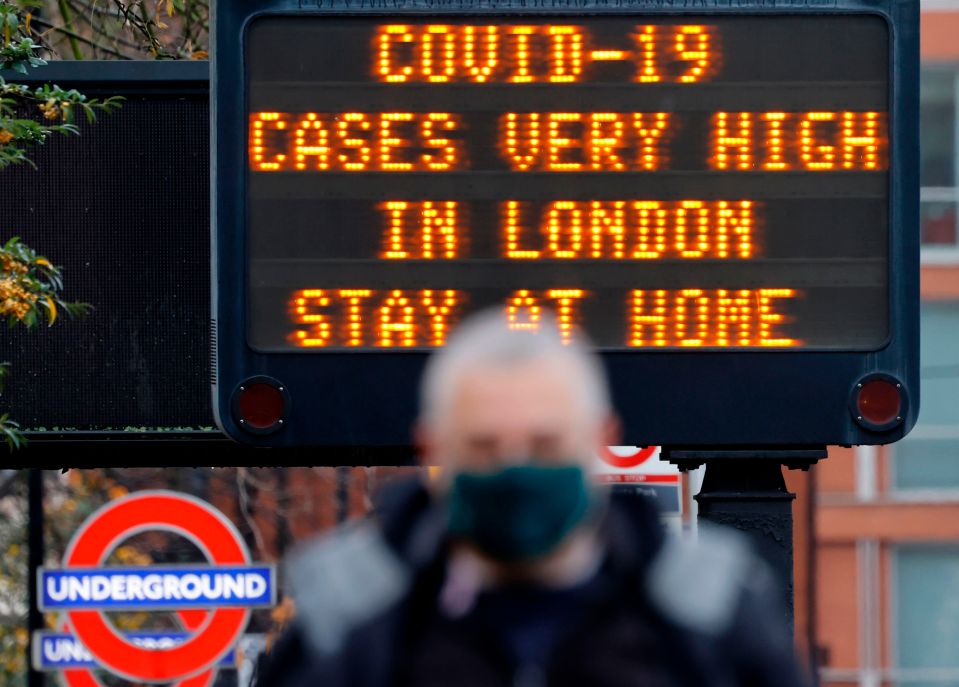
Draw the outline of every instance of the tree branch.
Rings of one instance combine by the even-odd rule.
[[[108,53],[119,59],[131,59],[115,49],[92,40],[75,32],[42,19],[34,17],[33,22],[46,27],[50,30],[58,32],[72,38]]]
[[[246,482],[249,477],[246,468],[239,467],[236,469],[237,481],[237,488],[241,514],[250,529],[262,557],[267,556],[267,552],[264,539],[261,530],[249,513],[249,497],[246,487]]]
[[[73,53],[74,59],[81,60],[83,56],[73,22],[73,16],[70,8],[66,0],[58,0],[58,5],[63,21],[65,25],[64,32],[67,36]]]

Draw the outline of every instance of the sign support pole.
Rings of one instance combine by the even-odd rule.
[[[706,465],[702,487],[695,497],[699,509],[698,520],[732,527],[745,533],[751,540],[758,554],[767,562],[778,581],[788,622],[792,629],[794,617],[793,556],[793,520],[792,505],[795,495],[787,490],[781,468],[806,469],[826,456],[826,448],[807,449],[743,450],[709,451],[663,448],[664,459],[677,464],[683,471]]]
[[[33,645],[35,633],[44,629],[43,613],[39,609],[39,598],[37,584],[37,570],[43,565],[44,553],[43,470],[34,468],[28,470],[28,589],[29,611],[28,619],[29,641],[27,656],[33,656]],[[44,687],[44,675],[34,667],[28,659],[28,687]]]
[[[781,467],[778,462],[754,460],[707,461],[702,488],[695,498],[699,507],[698,520],[732,527],[746,533],[750,538],[758,553],[771,567],[784,593],[784,605],[791,628],[794,616],[793,601],[793,520],[792,505],[795,495],[786,489]]]

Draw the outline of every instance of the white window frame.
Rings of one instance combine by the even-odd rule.
[[[896,467],[898,444],[894,444],[886,446],[886,482],[889,486],[888,493],[888,498],[893,501],[910,503],[927,502],[954,502],[959,501],[959,486],[906,488],[898,486],[896,479]],[[959,425],[954,424],[944,425],[923,425],[920,421],[908,435],[908,439],[952,439],[959,440]]]
[[[959,0],[921,0],[920,4],[920,8],[922,12],[939,11],[954,11],[959,10]]]
[[[921,264],[926,265],[952,265],[959,264],[959,187],[922,187],[920,191],[920,204],[936,202],[950,202],[956,204],[957,209],[956,228],[956,241],[953,245],[941,244],[921,244]],[[959,148],[959,130],[956,134],[957,148]],[[957,116],[957,129],[959,129],[959,116]],[[957,113],[959,113],[959,103],[957,103]],[[959,82],[959,74],[957,74],[957,82]],[[959,83],[957,83],[957,91],[959,91]]]
[[[887,562],[888,596],[887,601],[889,612],[887,633],[889,666],[882,671],[882,680],[887,683],[892,683],[893,687],[907,687],[914,682],[931,683],[941,683],[946,687],[950,687],[959,681],[959,667],[947,668],[917,668],[903,669],[895,665],[899,655],[899,612],[901,601],[896,593],[898,589],[898,566],[899,556],[904,550],[933,549],[945,549],[954,550],[959,554],[959,541],[924,541],[920,540],[893,544],[888,548]]]
[[[952,265],[959,264],[959,65],[952,65],[954,85],[953,90],[955,118],[953,125],[954,132],[953,187],[920,187],[920,204],[938,202],[955,203],[957,208],[956,240],[954,244],[948,245],[923,244],[921,248],[921,264],[926,265]],[[959,1],[953,0],[945,0],[943,7],[935,9],[950,9],[959,10]],[[923,9],[929,9],[924,2]]]
[[[959,502],[959,484],[941,487],[928,486],[924,487],[900,487],[896,479],[896,463],[898,458],[899,443],[893,443],[885,447],[886,460],[883,471],[887,488],[884,495],[891,501],[915,503],[920,502]],[[919,421],[904,440],[956,440],[959,446],[959,421],[946,424],[930,424],[922,421],[922,412]],[[959,299],[951,299],[944,303],[959,309]],[[860,457],[857,451],[858,464],[868,463],[868,455]]]

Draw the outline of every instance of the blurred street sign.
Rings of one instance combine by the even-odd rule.
[[[594,479],[598,482],[610,485],[616,492],[635,494],[643,494],[655,498],[663,514],[682,514],[682,502],[681,475],[676,466],[661,460],[660,447],[611,446],[605,448],[596,461]]]
[[[37,670],[50,671],[73,670],[80,668],[97,669],[101,667],[89,651],[69,632],[44,632],[39,635],[39,641],[36,651],[40,654],[33,660]],[[165,649],[178,646],[191,637],[187,632],[125,632],[124,637],[136,646],[151,649]],[[235,652],[231,651],[218,661],[218,667],[234,667],[236,662]]]

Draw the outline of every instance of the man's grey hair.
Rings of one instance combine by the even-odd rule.
[[[433,354],[427,364],[421,387],[421,420],[430,424],[450,404],[459,378],[464,370],[477,367],[516,365],[535,360],[553,357],[561,358],[575,394],[583,403],[583,410],[597,419],[606,418],[612,410],[607,378],[602,364],[583,333],[577,330],[571,340],[564,342],[554,316],[546,310],[542,312],[536,330],[510,328],[506,313],[500,308],[482,311],[465,319],[451,335],[446,346]]]

